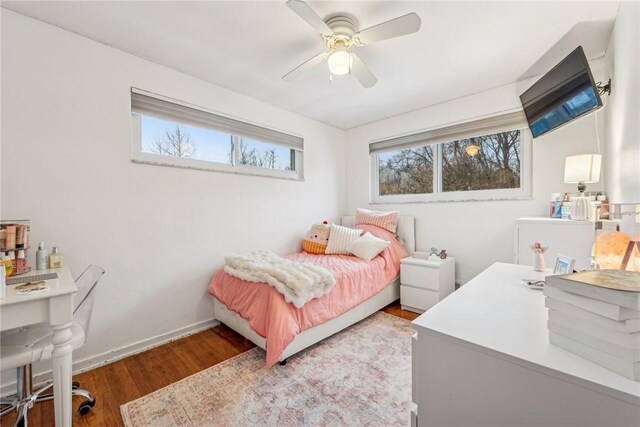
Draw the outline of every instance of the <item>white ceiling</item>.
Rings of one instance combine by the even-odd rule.
[[[588,56],[598,55],[606,44],[619,1],[585,2],[479,2],[410,2],[404,1],[308,2],[322,19],[342,11],[354,16],[358,27],[362,29],[410,12],[417,12],[422,20],[422,28],[418,33],[357,49],[358,54],[378,78],[378,85],[366,90],[351,76],[336,77],[330,84],[326,65],[322,64],[293,82],[283,82],[280,77],[324,48],[319,36],[282,1],[140,2],[29,2],[1,1],[3,7],[74,32],[243,94],[340,128],[346,129],[513,82],[539,68],[541,59],[568,34],[579,23],[604,21],[608,31],[574,31],[571,40],[596,47],[586,51]]]

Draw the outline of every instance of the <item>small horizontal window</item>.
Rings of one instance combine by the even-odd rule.
[[[473,124],[463,124],[370,144],[372,167],[372,202],[379,203],[511,199],[531,197],[530,169],[531,161],[530,150],[531,138],[529,133],[521,128],[508,128],[522,125],[520,114],[483,120]],[[456,138],[456,133],[462,137]]]
[[[149,96],[132,90],[132,111],[134,147],[133,152],[133,161],[160,165],[286,178],[302,179],[302,168],[303,142],[301,138],[200,110],[188,106]]]

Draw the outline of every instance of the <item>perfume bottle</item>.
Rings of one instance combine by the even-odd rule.
[[[52,247],[52,250],[50,255],[49,256],[49,268],[53,269],[56,268],[62,268],[64,264],[63,261],[63,255],[59,250],[57,247]]]
[[[13,273],[13,266],[12,261],[9,255],[5,255],[2,257],[2,261],[5,267],[5,272],[6,276],[11,276]]]
[[[16,268],[17,274],[21,274],[27,271],[27,264],[26,255],[24,250],[21,250],[17,252],[16,261]]]

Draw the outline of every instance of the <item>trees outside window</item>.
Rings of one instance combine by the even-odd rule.
[[[442,144],[442,191],[446,192],[453,191],[466,191],[511,188],[518,188],[520,184],[520,130],[510,131],[455,141]],[[472,157],[466,153],[466,148],[472,144],[478,147],[478,154]]]
[[[415,148],[402,150],[396,152],[380,154],[379,163],[380,195],[407,194],[424,194],[433,192],[433,177],[434,155],[432,146],[424,146]]]
[[[196,149],[191,141],[189,133],[181,129],[177,124],[173,130],[166,130],[161,134],[156,136],[150,149],[152,153],[177,157],[192,158],[196,153]]]
[[[274,169],[276,169],[276,162],[278,155],[275,148],[268,148],[261,151],[256,147],[251,147],[244,141],[240,139],[238,159],[239,164]]]
[[[382,153],[377,154],[378,196],[411,195],[505,189],[519,189],[521,185],[522,136],[520,129],[497,133]],[[477,147],[477,151],[467,149],[472,145]]]

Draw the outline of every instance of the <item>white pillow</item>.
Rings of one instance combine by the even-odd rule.
[[[362,230],[358,229],[354,229],[334,224],[331,224],[329,238],[325,252],[325,254],[343,254],[348,255],[351,253],[346,249],[361,236]]]
[[[366,261],[370,261],[380,253],[391,245],[391,242],[379,238],[372,235],[371,233],[367,232],[348,247],[347,250],[356,256]]]

